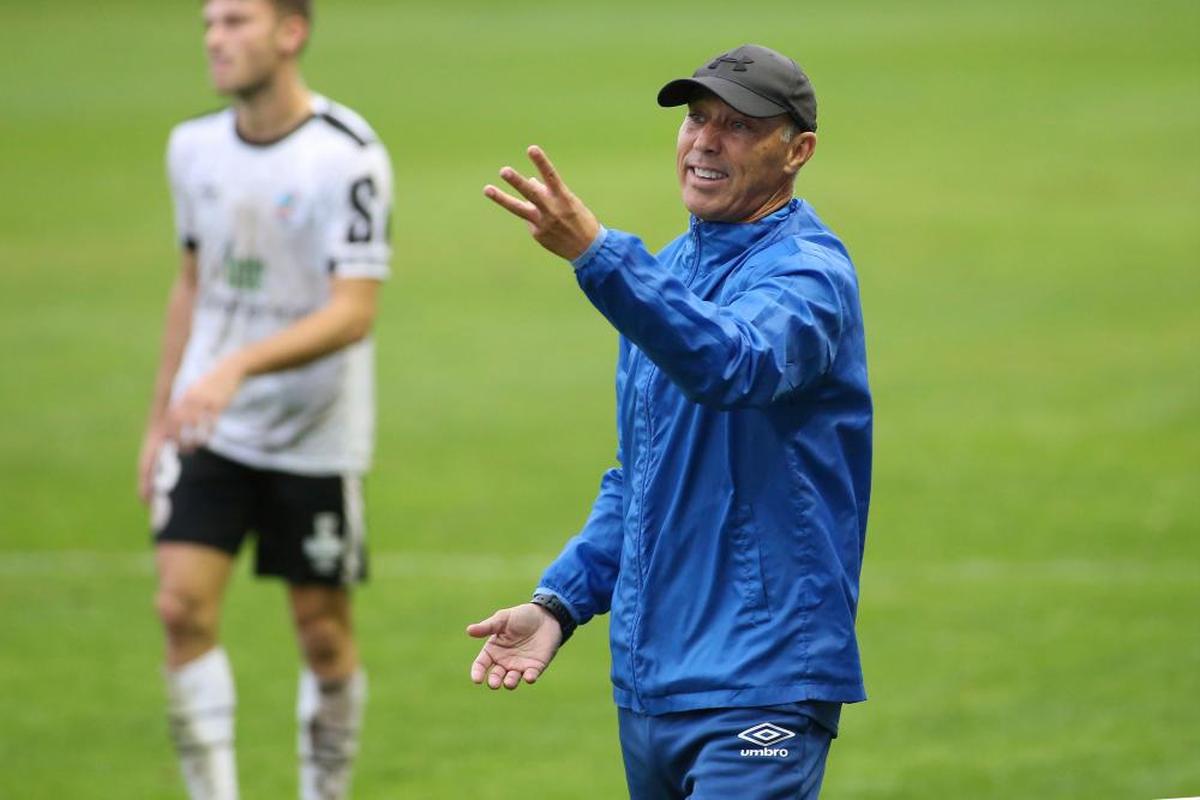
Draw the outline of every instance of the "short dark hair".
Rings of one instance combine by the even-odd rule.
[[[295,14],[300,16],[310,21],[312,17],[312,0],[270,0],[280,13]]]
[[[276,10],[279,14],[293,14],[298,15],[307,20],[311,21],[313,15],[312,6],[312,0],[267,0]]]

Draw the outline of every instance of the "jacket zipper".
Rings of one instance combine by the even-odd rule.
[[[689,287],[692,285],[699,272],[701,249],[701,240],[699,232],[699,223],[693,220],[691,232],[694,250],[691,267],[688,273],[685,277],[685,285]]]
[[[640,707],[642,702],[637,664],[639,647],[638,638],[641,626],[644,591],[644,563],[645,533],[644,529],[646,486],[652,462],[652,449],[650,445],[653,439],[649,392],[655,366],[639,349],[635,357],[645,372],[645,380],[641,387],[641,412],[644,422],[647,445],[644,449],[644,463],[639,482],[639,498],[636,541],[637,601],[632,629],[630,633],[630,676],[633,693]],[[698,224],[693,220],[691,232],[694,250],[691,266],[684,278],[685,285],[690,287],[694,283],[699,271],[701,246]],[[634,364],[631,360],[631,371]]]
[[[639,490],[639,497],[636,544],[637,596],[636,612],[630,641],[631,683],[638,705],[642,705],[638,664],[639,652],[639,638],[642,622],[645,593],[645,552],[646,540],[644,522],[648,479],[652,460],[651,449],[652,437],[649,403],[649,394],[652,363],[642,353],[643,368],[645,372],[645,380],[642,386],[641,408],[645,429],[646,444],[643,448],[643,460]]]

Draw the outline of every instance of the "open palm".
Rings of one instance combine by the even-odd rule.
[[[551,661],[562,641],[562,630],[556,619],[542,608],[530,603],[498,611],[487,619],[468,626],[467,633],[474,638],[488,638],[471,667],[471,680],[478,684],[486,681],[490,689],[498,689],[501,685],[511,690],[517,688],[522,679],[531,684],[535,682]]]

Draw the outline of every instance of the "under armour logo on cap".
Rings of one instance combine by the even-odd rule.
[[[763,46],[747,44],[708,58],[689,77],[670,81],[660,89],[657,100],[661,106],[676,106],[690,103],[703,93],[711,94],[742,114],[759,118],[789,115],[801,131],[816,131],[817,107],[815,95],[808,77],[793,59]]]
[[[734,64],[733,71],[747,71],[746,65],[754,63],[753,59],[742,56],[735,57],[725,54],[708,65],[708,69],[717,69],[722,62],[730,63]]]

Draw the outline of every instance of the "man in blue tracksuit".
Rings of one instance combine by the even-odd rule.
[[[502,610],[467,631],[487,641],[472,667],[472,680],[497,688],[534,682],[575,627],[611,611],[612,678],[629,789],[633,798],[816,798],[842,703],[865,700],[854,626],[869,496],[872,417],[857,280],[848,253],[806,202],[793,198],[794,177],[815,150],[816,104],[810,82],[794,61],[764,47],[747,45],[707,60],[691,77],[670,82],[657,95],[661,106],[689,106],[678,136],[677,166],[684,204],[692,214],[689,230],[654,256],[632,235],[604,228],[564,183],[540,148],[528,149],[541,179],[526,178],[506,166],[500,174],[524,200],[488,185],[485,195],[526,222],[538,243],[572,262],[581,290],[621,334],[617,373],[618,467],[606,471],[588,522],[543,575],[532,602]]]

